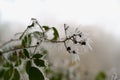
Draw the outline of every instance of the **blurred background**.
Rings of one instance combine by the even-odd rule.
[[[79,52],[80,60],[77,64],[73,64],[71,56],[66,52],[63,46],[58,44],[53,44],[54,48],[50,49],[51,45],[47,46],[49,54],[47,57],[49,62],[47,63],[53,64],[50,66],[50,70],[48,77],[52,80],[95,80],[96,77],[99,72],[104,72],[107,77],[107,80],[110,80],[112,75],[114,72],[118,74],[118,78],[120,75],[120,61],[119,63],[120,57],[120,26],[120,1],[118,0],[0,0],[0,44],[14,37],[13,35],[18,32],[22,32],[30,22],[30,18],[35,18],[39,21],[41,25],[44,25],[55,26],[58,30],[60,34],[60,38],[64,37],[63,25],[64,23],[69,25],[70,27],[74,28],[79,27],[80,31],[87,33],[89,37],[92,41],[91,45],[93,49],[92,51],[83,52]]]

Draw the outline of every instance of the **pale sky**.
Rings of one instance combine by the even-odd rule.
[[[69,21],[72,22],[72,21],[78,23],[78,24],[89,25],[94,24],[99,25],[103,27],[109,31],[113,32],[118,36],[120,36],[120,1],[118,0],[0,0],[0,16],[2,21],[13,22],[19,22],[24,24],[28,23],[28,21],[32,18],[30,17],[34,17],[36,18],[42,22],[49,21],[51,22],[52,20],[54,21],[56,20],[64,23],[65,22]]]

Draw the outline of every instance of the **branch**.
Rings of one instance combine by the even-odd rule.
[[[67,36],[67,33],[69,26],[68,26],[65,24],[64,24],[65,38],[64,40],[58,41],[50,40],[46,38],[45,37],[45,32],[42,26],[38,23],[37,19],[33,18],[30,20],[33,20],[32,24],[28,26],[20,36],[19,39],[12,39],[5,43],[0,46],[0,48],[1,48],[13,41],[17,41],[22,39],[23,35],[24,36],[28,29],[34,27],[35,24],[37,24],[42,31],[43,35],[42,33],[43,36],[41,37],[41,41],[43,38],[44,42],[60,43],[63,43],[68,52],[70,53],[70,46],[67,45],[66,41],[72,40],[71,41],[75,44],[77,44],[78,43],[82,45],[86,45],[86,42],[81,40],[79,41],[77,41],[77,36],[81,38],[82,36],[82,32],[78,31],[77,34],[74,34],[70,36]],[[33,46],[24,47],[20,48],[16,48],[4,51],[1,53],[7,53],[13,51],[19,50],[20,49],[31,48],[35,48],[34,51],[35,54],[37,48],[40,44],[42,42],[36,42],[39,43]],[[77,28],[76,31],[78,30]],[[25,39],[26,41],[26,38]]]
[[[33,48],[37,46],[38,45],[34,45],[32,46],[31,46],[19,48],[12,49],[1,52],[3,53],[7,53],[13,51],[15,51],[23,49]]]
[[[21,39],[12,39],[2,44],[0,47],[1,48],[10,43],[14,41],[19,41]]]
[[[28,26],[19,38],[20,39],[21,39],[29,28]]]
[[[44,33],[44,31],[42,27],[38,22],[37,19],[33,18],[30,19],[34,21],[33,22],[37,24],[39,26],[43,33]]]

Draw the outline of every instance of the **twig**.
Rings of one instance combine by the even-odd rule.
[[[20,39],[21,39],[28,29],[30,27],[27,27],[23,33],[19,38]]]
[[[39,26],[43,33],[44,33],[44,31],[42,27],[38,22],[37,20],[36,23],[38,26]]]
[[[33,53],[35,53],[38,47],[41,43],[42,41],[38,42],[37,43]]]
[[[66,30],[69,28],[65,26],[67,25],[65,23],[64,25],[65,35],[67,39],[67,34]]]
[[[15,36],[16,36],[23,33],[24,32],[18,32],[20,33],[16,33]]]
[[[1,52],[3,53],[7,53],[13,51],[21,50],[22,49],[33,48],[37,46],[38,45],[34,45],[32,46],[31,46],[19,48],[12,49]]]
[[[38,46],[36,44],[36,46],[33,53],[35,53],[37,49]]]
[[[30,19],[34,21],[34,23],[36,23],[42,31],[44,34],[44,31],[42,27],[38,22],[37,19],[33,18]]]
[[[2,44],[0,47],[1,48],[10,43],[14,41],[19,41],[21,39],[12,39]]]

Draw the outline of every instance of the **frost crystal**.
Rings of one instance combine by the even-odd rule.
[[[112,76],[111,80],[120,80],[118,77],[117,73],[114,73]]]
[[[73,30],[69,30],[69,26],[64,25],[66,38],[64,42],[64,44],[66,48],[67,51],[73,55],[74,62],[75,61],[79,61],[80,59],[78,53],[80,53],[82,52],[80,51],[85,52],[88,50],[92,50],[92,47],[90,46],[90,42],[93,42],[86,36],[88,35],[86,35],[82,32],[78,30],[80,29],[76,28],[73,32]]]

